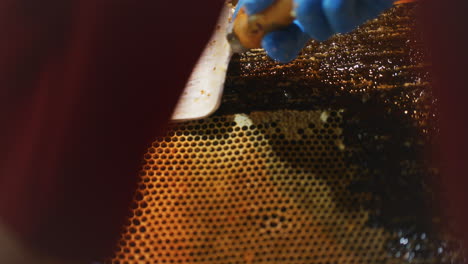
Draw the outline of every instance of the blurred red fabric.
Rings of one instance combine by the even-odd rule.
[[[421,4],[421,15],[422,20],[421,27],[429,53],[429,59],[434,68],[432,72],[434,92],[438,100],[440,118],[441,138],[439,146],[435,146],[434,153],[440,163],[441,170],[440,189],[440,207],[446,215],[445,223],[454,222],[455,232],[468,243],[468,107],[468,98],[467,65],[468,59],[467,18],[468,2],[461,0],[449,0],[445,1],[435,0],[423,0]]]
[[[190,1],[70,0],[0,0],[0,143],[0,221],[13,231],[28,245],[47,254],[65,258],[87,261],[110,255],[127,214],[143,155],[153,139],[161,133],[194,65],[213,30],[223,1],[219,0]]]

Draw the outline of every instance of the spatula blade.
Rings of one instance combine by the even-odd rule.
[[[231,47],[227,40],[226,36],[232,26],[231,20],[233,12],[232,7],[226,4],[222,11],[215,30],[210,40],[204,50],[192,73],[186,86],[180,98],[172,117],[172,121],[185,121],[199,119],[206,117],[216,111],[220,104],[226,76],[228,65],[232,55]]]

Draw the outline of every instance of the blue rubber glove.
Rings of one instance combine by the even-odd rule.
[[[336,33],[347,33],[368,20],[376,17],[383,11],[392,6],[394,0],[294,0],[296,4],[296,19],[293,24],[284,29],[267,34],[262,41],[262,45],[270,57],[280,62],[286,63],[294,59],[310,38],[321,41],[326,40]],[[251,15],[262,11],[271,5],[276,0],[239,0],[238,9],[244,5],[247,14]]]

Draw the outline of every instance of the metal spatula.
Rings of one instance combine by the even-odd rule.
[[[230,5],[226,4],[222,11],[215,31],[200,58],[189,80],[174,112],[172,118],[173,121],[184,121],[204,118],[210,115],[219,107],[222,95],[228,65],[233,53],[240,53],[252,48],[260,48],[263,36],[270,31],[289,25],[293,21],[292,15],[293,0],[277,0],[273,5],[261,13],[250,17],[241,9],[233,22],[232,17],[235,9]]]
[[[221,13],[216,29],[193,71],[172,117],[172,121],[184,121],[203,118],[213,113],[219,106],[222,95],[227,69],[232,53],[231,48],[226,36],[232,23],[231,21],[233,10],[229,5],[225,5]]]

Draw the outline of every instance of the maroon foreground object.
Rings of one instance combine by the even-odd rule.
[[[441,163],[441,208],[452,221],[456,222],[456,232],[468,243],[468,94],[467,65],[468,61],[467,18],[468,2],[462,0],[454,1],[426,0],[422,2],[424,23],[422,24],[429,50],[431,55],[430,59],[434,69],[433,73],[433,80],[434,92],[439,99],[441,134],[441,145],[435,151]]]
[[[28,245],[49,255],[86,261],[110,255],[128,210],[137,177],[142,155],[153,139],[161,132],[196,61],[213,30],[223,1],[219,0],[202,1],[58,0],[31,1],[25,0],[0,0],[0,149],[0,220]]]

